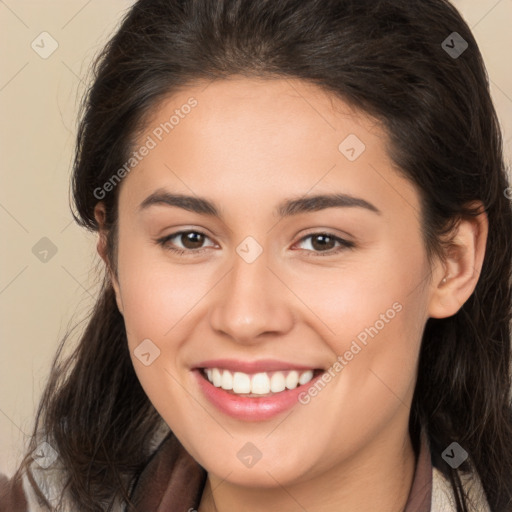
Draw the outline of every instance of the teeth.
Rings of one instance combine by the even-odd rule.
[[[268,394],[270,390],[270,379],[266,373],[258,373],[253,376],[251,382],[251,392],[255,394],[259,394],[261,395]]]
[[[251,393],[251,381],[250,376],[244,373],[239,372],[235,372],[233,376],[233,391],[236,393]],[[219,385],[215,387],[220,387]],[[214,384],[215,386],[215,381]]]
[[[223,374],[222,375],[221,387],[226,390],[230,390],[233,389],[233,376],[230,371],[224,370]]]
[[[283,391],[286,389],[285,377],[283,373],[284,372],[277,372],[272,375],[272,376],[270,380],[270,390],[275,393]]]
[[[303,372],[299,377],[299,381],[298,379],[299,385],[303,385],[310,381],[313,377],[313,371],[311,370],[307,370],[309,371]]]
[[[294,389],[299,385],[304,385],[313,379],[313,370],[308,370],[301,372],[294,370],[288,371],[266,372],[262,372],[250,375],[242,372],[235,372],[233,373],[228,370],[217,368],[207,368],[205,372],[207,379],[216,387],[226,390],[231,390],[237,394],[247,394],[264,395],[281,392],[287,389]]]
[[[222,378],[222,376],[219,370],[220,369],[214,368],[212,371],[212,379],[214,386],[219,387],[221,386]]]
[[[286,377],[286,387],[289,389],[294,389],[297,387],[298,383],[299,376],[297,371],[291,371]]]

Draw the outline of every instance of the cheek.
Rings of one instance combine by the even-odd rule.
[[[395,395],[406,401],[409,392],[413,390],[422,333],[427,317],[427,296],[425,287],[428,270],[420,242],[415,246],[409,246],[408,252],[398,252],[395,245],[384,248],[370,260],[351,263],[347,262],[346,268],[332,269],[311,275],[303,274],[295,276],[294,291],[300,297],[307,297],[307,308],[315,314],[309,315],[311,328],[321,333],[332,352],[332,374],[342,377],[333,379],[344,402],[350,403],[354,413],[364,416],[369,407],[380,411],[396,399]],[[349,400],[355,389],[358,394],[358,401]]]
[[[302,426],[306,432],[317,428],[317,418],[322,417],[324,427],[327,432],[325,437],[307,441],[312,450],[328,450],[325,439],[329,439],[329,449],[349,456],[350,447],[345,445],[348,439],[353,441],[352,446],[360,446],[369,441],[397,415],[408,415],[416,377],[416,370],[423,328],[426,321],[426,295],[422,284],[428,272],[422,264],[422,252],[419,248],[398,261],[391,248],[387,254],[384,250],[373,264],[364,265],[358,271],[334,272],[317,277],[314,287],[306,275],[297,282],[294,290],[300,297],[308,297],[307,307],[316,314],[310,316],[311,327],[320,332],[332,351],[331,378],[326,384],[310,390],[302,399],[306,411]]]
[[[213,276],[207,276],[199,267],[171,265],[159,249],[140,243],[141,248],[130,248],[120,240],[119,261],[119,276],[124,318],[130,354],[136,374],[146,394],[164,419],[170,424],[177,433],[182,431],[190,414],[190,397],[182,383],[189,379],[188,370],[181,362],[181,349],[194,328],[189,320],[194,314],[203,297],[213,285]],[[148,360],[144,361],[142,354],[148,354]]]
[[[150,246],[135,250],[124,249],[120,243],[119,273],[124,317],[130,345],[138,343],[146,338],[162,340],[171,335],[173,330],[185,320],[187,315],[200,301],[215,282],[205,266],[171,265],[161,250]]]
[[[130,239],[127,234],[124,239],[120,236],[118,268],[124,320],[130,354],[136,374],[147,395],[158,409],[161,409],[163,396],[168,407],[178,408],[183,400],[177,381],[185,378],[186,371],[180,359],[182,346],[186,341],[192,326],[188,320],[202,303],[201,299],[205,296],[214,283],[213,276],[208,276],[198,266],[192,271],[193,266],[181,266],[171,265],[163,252],[142,241],[138,243],[126,243]]]
[[[350,255],[335,267],[304,267],[304,271],[297,271],[287,277],[287,281],[293,284],[293,289],[310,311],[314,312],[317,319],[317,327],[332,343],[338,354],[348,349],[347,340],[358,339],[364,346],[364,342],[377,337],[382,338],[392,332],[395,337],[399,331],[406,335],[417,331],[418,318],[424,319],[426,308],[425,284],[428,271],[421,243],[414,245],[409,244],[407,251],[403,250],[398,239],[393,243],[365,253]],[[404,336],[400,336],[392,343],[401,343]]]

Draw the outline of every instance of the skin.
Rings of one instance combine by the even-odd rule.
[[[191,85],[158,105],[139,139],[140,143],[192,96],[199,104],[122,180],[119,198],[119,251],[111,276],[119,308],[124,317],[135,371],[150,400],[190,454],[209,472],[199,512],[220,511],[383,511],[396,512],[404,508],[413,478],[415,458],[407,426],[416,377],[421,337],[427,318],[453,316],[475,289],[485,250],[488,223],[485,214],[459,224],[450,252],[429,267],[420,228],[420,204],[417,189],[396,171],[386,152],[386,133],[377,122],[315,86],[298,80],[263,80],[235,77],[228,80]],[[397,302],[403,307],[307,405],[300,404],[269,420],[248,422],[229,417],[216,409],[202,394],[190,369],[202,360],[227,357],[244,360],[275,359],[327,369],[350,348],[352,341]],[[380,210],[380,214],[358,207],[331,208],[278,219],[273,210],[284,199],[334,192],[346,193],[368,201]],[[209,198],[219,206],[221,219],[162,204],[138,212],[141,201],[157,189]],[[183,229],[198,230],[207,235],[200,255],[177,255],[154,241]],[[316,238],[304,236],[326,231],[356,244],[335,253],[338,244],[327,245],[332,254],[323,257]],[[354,162],[349,161],[337,148],[348,134],[356,134],[367,148]],[[132,352],[147,337],[162,351],[150,366],[144,366]],[[252,264],[241,258],[235,249],[248,236],[252,236],[264,251]],[[244,467],[236,453],[249,441],[263,454],[253,468]],[[98,250],[107,264],[104,231],[101,227]],[[168,243],[181,247],[194,247],[178,236]],[[96,208],[96,218],[102,227],[104,211],[101,201]]]

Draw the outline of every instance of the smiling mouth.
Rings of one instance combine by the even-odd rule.
[[[294,389],[309,382],[318,375],[324,371],[320,369],[275,371],[254,373],[234,372],[221,368],[201,368],[200,372],[203,377],[214,386],[224,390],[234,395],[249,397],[257,397],[270,396]]]

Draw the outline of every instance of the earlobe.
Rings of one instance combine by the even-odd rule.
[[[438,275],[433,284],[434,288],[430,300],[428,312],[431,318],[447,318],[457,313],[473,292],[477,284],[484,260],[488,230],[488,219],[486,214],[483,210],[477,217],[461,219],[456,228],[452,243],[446,252],[443,266],[444,274],[441,280]]]
[[[119,285],[110,263],[107,252],[107,233],[105,227],[105,223],[106,213],[104,204],[102,202],[98,202],[94,209],[94,215],[98,225],[98,234],[97,251],[104,262],[112,284],[115,293],[117,306],[121,314],[123,314],[123,310]]]
[[[95,206],[94,210],[94,214],[98,227],[98,234],[97,251],[100,256],[108,267],[109,265],[106,250],[106,241],[105,220],[106,216],[105,207],[102,202],[98,202]]]
[[[122,303],[120,290],[118,281],[115,277],[115,276],[110,275],[113,288],[115,293],[116,301],[119,312],[123,315],[123,305]]]

